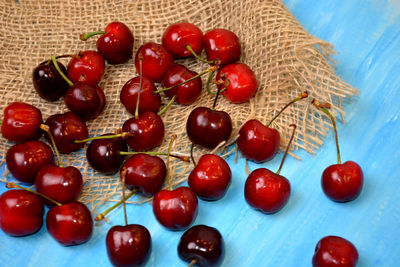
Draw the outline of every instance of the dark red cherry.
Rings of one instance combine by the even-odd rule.
[[[348,161],[342,164],[335,164],[330,166],[325,169],[322,175],[321,184],[324,192],[331,200],[339,202],[345,202],[353,200],[357,198],[360,194],[362,190],[363,184],[363,173],[361,167],[356,163],[352,161]]]
[[[211,154],[206,154],[201,156],[195,168],[191,172],[188,179],[188,183],[191,189],[201,198],[205,200],[218,200],[224,196],[230,184],[232,175],[231,171],[229,166],[224,159],[217,155]]]
[[[189,105],[195,102],[201,93],[202,87],[202,82],[200,77],[198,77],[182,85],[175,87],[172,89],[165,91],[165,94],[170,98],[176,95],[176,102],[183,105]],[[162,84],[164,88],[168,88],[174,86],[183,82],[199,74],[193,71],[188,70],[185,66],[178,64],[168,69],[165,73],[162,80]]]
[[[63,79],[56,69],[51,61],[44,61],[34,69],[32,74],[33,84],[36,91],[40,97],[48,101],[53,101],[58,100],[61,96],[65,95],[66,92],[69,87],[68,83]],[[67,71],[63,64],[57,62],[62,72],[67,76]]]
[[[153,83],[150,79],[146,77],[142,77],[142,86],[140,94],[139,113],[146,111],[158,112],[160,108],[161,104],[161,99],[160,94],[155,94],[156,88]],[[126,82],[122,89],[120,93],[120,101],[128,111],[134,116],[137,102],[137,98],[140,86],[140,76],[133,78]]]
[[[101,80],[104,73],[105,67],[105,63],[104,59],[100,53],[94,51],[86,50],[88,51],[79,52],[79,54],[71,59],[68,65],[68,76],[70,80],[74,83],[82,82],[91,86],[95,87]]]
[[[23,190],[9,190],[0,195],[0,228],[6,233],[12,236],[23,236],[35,233],[40,229],[43,223],[44,205],[41,199],[36,195],[30,192]]]
[[[136,224],[131,224],[124,226],[113,226],[108,232],[106,238],[106,246],[109,259],[114,266],[143,266],[147,262],[150,255],[152,247],[151,240],[151,236],[148,230],[144,226]]]
[[[34,140],[38,139],[41,135],[41,131],[40,126],[43,123],[41,111],[37,108],[29,104],[22,102],[13,102],[6,107],[4,111],[4,115],[1,127],[3,137],[10,141],[19,142],[25,142],[30,140]]]
[[[283,207],[287,202],[289,198],[291,190],[290,182],[286,178],[267,169],[263,168],[260,168],[253,171],[248,177],[245,184],[245,189],[244,193],[246,201],[250,206],[263,212],[269,214],[275,213],[276,212],[283,208]]]
[[[212,109],[205,107],[196,107],[190,114],[188,118],[186,126],[187,134],[192,143],[200,145],[207,148],[212,149],[222,142],[228,140],[231,134],[232,130],[232,122],[229,114],[223,111],[212,110]]]
[[[200,54],[203,48],[203,33],[198,27],[193,24],[184,22],[172,24],[167,27],[162,37],[162,45],[176,58],[182,58],[192,56],[192,54],[186,47],[188,44],[196,54]]]
[[[257,88],[257,81],[253,72],[250,67],[245,64],[241,63],[233,63],[223,66],[225,67],[221,68],[217,74],[216,79],[220,80],[222,76],[226,79],[228,86],[226,87],[226,91],[222,92],[222,93],[230,102],[238,104],[247,102],[255,95]]]
[[[221,66],[234,62],[240,59],[241,53],[241,48],[239,40],[235,33],[231,31],[224,29],[213,29],[206,33],[203,38],[205,50],[207,54],[207,60],[220,61]]]
[[[147,151],[158,146],[162,143],[164,136],[165,131],[163,122],[161,118],[155,113],[150,111],[146,111],[139,115],[137,119],[134,117],[129,119],[124,123],[122,128],[124,132],[129,132],[133,134],[133,136],[126,139],[126,141],[130,147],[131,147],[136,151]]]
[[[53,165],[46,165],[39,171],[36,177],[35,183],[36,191],[60,203],[65,204],[77,200],[82,190],[83,181],[81,173],[78,169],[72,166],[66,167],[61,167]]]
[[[126,160],[122,166],[120,172],[121,180],[123,175],[125,175],[125,182],[126,186],[130,189],[138,188],[141,193],[145,196],[152,196],[159,191],[160,191],[165,180],[167,172],[165,162],[159,157],[140,153],[133,156]]]
[[[111,139],[101,139],[93,140],[89,145],[86,152],[86,157],[88,161],[92,168],[96,170],[105,174],[111,174],[116,173],[119,169],[125,157],[119,154],[120,151],[127,151],[127,145],[125,141],[121,138],[113,138]],[[102,136],[111,135],[112,134],[106,134]]]
[[[85,143],[74,143],[74,140],[82,140],[88,138],[88,131],[87,127],[85,123],[82,119],[70,112],[60,114],[56,114],[49,117],[46,121],[46,125],[48,125],[53,136],[57,147],[60,153],[69,153],[78,150],[83,147]],[[45,136],[50,142],[48,135]]]
[[[248,121],[240,128],[239,132],[239,136],[237,140],[237,144],[239,149],[244,157],[255,162],[259,163],[267,161],[271,159],[275,156],[279,149],[280,140],[280,136],[279,132],[275,129],[263,125],[260,121],[254,119]]]
[[[205,267],[218,266],[221,264],[224,257],[224,252],[225,248],[224,243],[222,236],[219,231],[215,228],[204,225],[197,225],[190,228],[184,233],[180,239],[178,246],[178,254],[180,258],[184,261],[189,262],[196,261],[195,266]]]
[[[319,241],[316,246],[314,254],[312,260],[312,267],[355,267],[357,264],[359,255],[357,250],[355,246],[349,241],[341,237],[335,236],[326,236]]]
[[[142,75],[148,78],[154,82],[161,82],[162,78],[164,74],[168,69],[174,65],[174,61],[172,55],[162,46],[153,42],[149,42],[142,45],[138,50],[135,57],[135,64],[137,72],[140,73],[139,57],[137,56],[141,53],[143,57],[142,70]]]
[[[68,89],[64,100],[66,105],[71,112],[80,117],[85,121],[96,118],[103,110],[105,106],[105,96],[103,90],[99,87],[97,85],[93,86],[80,82],[78,82]]]
[[[162,190],[155,194],[153,201],[153,211],[157,220],[165,227],[171,230],[182,230],[188,227],[194,221],[197,214],[198,200],[195,193],[188,187],[183,186],[172,190]]]
[[[36,175],[43,166],[50,164],[54,164],[54,156],[52,151],[50,147],[46,144],[40,141],[33,140],[25,143],[13,145],[7,152],[6,157],[6,161],[7,167],[11,174],[21,182],[30,183],[34,183],[35,181]]]
[[[53,238],[61,244],[65,246],[78,245],[87,242],[90,238],[92,234],[93,230],[93,222],[91,213],[87,207],[87,206],[79,202],[71,202],[60,206],[55,206],[50,209],[47,214],[46,221],[47,230]]]

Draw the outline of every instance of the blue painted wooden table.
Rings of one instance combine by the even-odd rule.
[[[226,241],[226,254],[223,266],[310,266],[315,245],[320,238],[327,235],[339,235],[353,242],[360,253],[359,266],[400,266],[400,137],[399,103],[400,89],[400,0],[327,0],[323,1],[307,0],[285,0],[284,2],[304,27],[312,34],[334,44],[338,54],[335,58],[338,63],[336,72],[344,80],[361,90],[361,94],[345,107],[347,124],[339,123],[339,135],[343,160],[354,160],[362,166],[365,176],[365,186],[359,198],[349,203],[341,204],[330,201],[321,191],[320,178],[322,171],[336,160],[333,132],[330,132],[323,147],[314,156],[300,151],[301,161],[289,157],[281,173],[292,182],[292,194],[286,207],[275,215],[265,215],[250,208],[244,200],[243,189],[246,176],[243,160],[236,164],[229,160],[233,173],[233,181],[227,194],[221,201],[213,202],[200,201],[199,213],[195,223],[213,226],[219,229]],[[63,247],[51,238],[44,227],[37,234],[22,238],[12,238],[0,231],[0,266],[109,266],[105,250],[105,234],[110,226],[123,223],[122,209],[109,215],[111,222],[95,228],[93,238],[86,244],[73,247]],[[156,222],[149,204],[138,206],[128,206],[129,222],[143,224],[150,230],[153,240],[153,251],[147,266],[186,266],[187,264],[179,260],[176,249],[181,233],[166,231]],[[263,165],[275,171],[278,167],[281,156]],[[250,163],[250,168],[254,169],[261,166]],[[0,185],[0,193],[6,190],[4,185]]]

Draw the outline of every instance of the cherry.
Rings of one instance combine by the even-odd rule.
[[[341,237],[335,236],[326,236],[319,241],[316,246],[314,254],[312,259],[312,263],[313,267],[353,267],[357,265],[358,259],[358,252],[355,246],[349,241]]]
[[[81,35],[80,38],[81,40],[85,41],[92,36],[96,35],[101,34],[100,38],[97,41],[97,48],[101,55],[106,59],[108,63],[113,64],[119,64],[127,62],[131,58],[133,53],[133,49],[134,39],[133,35],[129,28],[123,23],[114,21],[106,26],[105,31],[99,31]]]
[[[363,173],[361,167],[356,163],[352,161],[348,161],[342,164],[341,162],[337,130],[335,119],[329,111],[330,105],[326,103],[321,105],[315,98],[312,102],[317,108],[327,114],[331,121],[334,129],[338,160],[338,164],[331,165],[324,170],[321,179],[322,188],[325,194],[332,200],[338,202],[347,202],[356,199],[361,193],[363,185]]]
[[[259,121],[254,119],[248,121],[240,128],[239,132],[239,136],[237,140],[238,149],[240,150],[242,154],[245,158],[253,161],[259,163],[267,161],[271,159],[275,156],[279,149],[280,139],[280,135],[278,131],[270,127],[272,123],[287,107],[296,102],[308,96],[307,92],[302,92],[298,97],[294,99],[283,107],[280,112],[275,115],[270,122],[264,125]]]
[[[232,32],[228,30],[224,29],[213,29],[206,33],[203,38],[205,50],[207,55],[207,60],[217,62],[222,66],[227,64],[232,63],[240,59],[241,53],[241,48],[238,37]]]
[[[4,115],[1,127],[3,137],[10,141],[19,142],[19,143],[38,139],[41,135],[40,125],[43,123],[41,111],[37,108],[29,104],[22,102],[13,102],[6,107],[4,111]]]
[[[105,67],[105,63],[104,59],[100,53],[93,51],[88,50],[88,51],[79,52],[79,54],[71,59],[68,65],[68,76],[73,83],[81,82],[90,85],[94,87],[99,83],[104,73]]]
[[[33,140],[23,143],[14,145],[7,150],[6,157],[6,161],[7,167],[11,174],[17,179],[22,182],[29,183],[34,183],[36,175],[43,166],[54,163],[54,156],[52,151],[50,147],[46,144],[40,141]]]
[[[201,198],[205,200],[217,200],[223,197],[225,194],[231,181],[232,174],[229,166],[224,159],[217,155],[211,154],[206,154],[201,156],[197,164],[190,174],[188,180],[189,187]]]
[[[34,87],[39,96],[44,99],[48,101],[53,101],[58,100],[61,96],[65,95],[66,91],[69,87],[62,77],[58,72],[51,61],[45,61],[38,65],[33,71],[32,78]],[[61,63],[57,62],[62,72],[67,76],[67,71],[65,67]]]
[[[215,228],[204,225],[197,225],[187,229],[180,239],[178,246],[178,254],[180,258],[184,261],[189,262],[193,265],[194,264],[202,267],[219,266],[223,260],[224,254],[224,242],[222,236],[219,231]]]
[[[193,24],[185,22],[182,22],[169,25],[163,34],[162,39],[162,45],[176,58],[183,58],[188,57],[192,55],[192,52],[186,47],[189,46],[196,54],[200,54],[203,48],[203,33],[198,27]]]
[[[153,42],[149,42],[142,45],[138,50],[135,57],[135,64],[137,72],[140,73],[139,54],[143,59],[143,75],[149,79],[154,82],[161,82],[162,78],[164,74],[168,69],[174,65],[174,60],[170,53],[162,46]]]
[[[43,225],[44,205],[41,199],[33,193],[22,190],[14,190],[5,191],[0,197],[0,228],[6,233],[13,236],[22,236],[32,234],[38,231]]]
[[[230,102],[239,104],[249,101],[251,97],[255,95],[257,88],[257,81],[253,72],[250,67],[245,64],[241,63],[232,63],[225,66],[218,71],[216,78],[217,80],[221,80],[221,76],[225,77],[226,86],[226,90],[222,93]]]

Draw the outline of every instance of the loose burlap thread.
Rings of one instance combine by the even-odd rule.
[[[311,99],[298,102],[287,109],[272,125],[282,134],[282,148],[288,141],[290,134],[289,124],[294,123],[299,125],[293,143],[293,150],[303,149],[311,153],[322,145],[323,137],[329,129],[329,123],[309,104],[312,97],[332,104],[334,113],[344,115],[340,100],[356,94],[357,90],[337,77],[329,61],[334,49],[330,44],[308,34],[279,0],[249,0],[243,1],[221,0],[216,1],[206,0],[144,0],[132,1],[126,0],[110,1],[72,0],[65,1],[51,0],[29,0],[25,1],[0,1],[0,31],[2,38],[0,42],[0,111],[13,101],[23,101],[38,107],[42,112],[44,119],[53,114],[67,111],[63,101],[47,102],[37,96],[32,84],[32,71],[35,66],[52,55],[70,54],[85,50],[96,50],[96,37],[84,42],[79,40],[79,34],[103,29],[112,21],[123,21],[132,31],[135,37],[134,54],[141,44],[151,41],[161,42],[162,33],[169,24],[184,21],[194,23],[204,32],[216,28],[225,28],[237,33],[242,45],[242,61],[253,69],[259,84],[257,94],[247,103],[238,105],[230,103],[221,96],[216,109],[228,111],[233,120],[233,137],[214,152],[226,154],[228,144],[234,142],[240,127],[247,119],[256,118],[265,124],[288,102],[306,89]],[[107,65],[105,74],[100,84],[106,95],[106,108],[99,117],[87,123],[91,135],[97,135],[114,132],[131,116],[119,102],[119,93],[125,82],[137,75],[132,58],[128,63],[119,65]],[[65,162],[79,168],[83,175],[85,182],[81,200],[95,209],[108,200],[120,198],[119,175],[105,176],[92,170],[86,160],[84,150],[61,156]],[[186,120],[191,110],[198,106],[212,106],[213,98],[204,89],[201,97],[191,106],[174,105],[162,116],[166,130],[165,139],[161,147],[155,150],[166,152],[169,140],[174,132],[178,137],[172,150],[188,155],[190,143],[186,135]],[[174,185],[183,182],[192,168],[191,164],[172,159],[170,167]],[[190,59],[177,61],[198,72],[207,68],[206,64]],[[0,162],[4,164],[6,151],[12,144],[1,138],[0,147]],[[2,181],[13,180],[8,173]],[[197,150],[197,157],[207,151]],[[207,77],[202,77],[204,86]],[[163,98],[163,104],[167,103],[168,99]]]

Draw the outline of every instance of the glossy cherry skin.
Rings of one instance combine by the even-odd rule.
[[[93,222],[91,213],[87,207],[87,206],[79,202],[75,201],[61,206],[56,206],[51,208],[48,212],[46,218],[46,223],[47,229],[51,236],[57,241],[61,244],[65,246],[78,245],[87,242],[90,238],[92,234],[93,230]]]
[[[82,140],[88,138],[88,130],[86,125],[84,121],[80,118],[71,112],[60,114],[56,114],[51,116],[47,119],[45,124],[49,126],[57,147],[60,153],[69,153],[78,150],[83,147],[85,143],[74,143],[74,140]],[[50,141],[48,136],[46,135],[47,140]]]
[[[269,214],[275,213],[281,209],[285,206],[289,198],[291,190],[290,182],[284,177],[264,168],[260,168],[253,171],[248,177],[245,184],[245,189],[244,193],[246,201],[250,206],[263,212]]]
[[[216,78],[218,81],[223,75],[229,83],[225,91],[221,93],[231,102],[238,104],[247,102],[255,95],[257,88],[257,81],[255,77],[254,73],[247,64],[239,63],[232,63],[225,66],[218,71]]]
[[[136,224],[130,224],[125,226],[113,226],[108,232],[106,238],[106,246],[109,259],[114,266],[143,266],[148,260],[152,248],[150,232],[144,226]]]
[[[96,51],[87,50],[87,51],[80,52],[77,56],[72,58],[69,62],[67,72],[68,70],[68,76],[70,80],[74,83],[81,82],[92,86],[96,86],[101,80],[103,76],[105,68],[105,63],[104,59],[100,53]]]
[[[198,200],[195,193],[188,187],[182,186],[170,191],[171,190],[162,190],[155,194],[153,201],[153,211],[158,222],[169,230],[182,230],[190,226],[195,219],[197,214],[198,204]]]
[[[241,46],[238,38],[234,32],[224,29],[213,29],[206,33],[203,38],[205,50],[207,54],[207,60],[219,60],[221,66],[234,62],[240,59],[241,53]]]
[[[192,143],[200,145],[206,148],[212,149],[222,142],[228,140],[231,134],[232,130],[232,122],[229,114],[223,111],[218,111],[205,107],[196,107],[190,114],[188,118],[186,126],[187,134]]]
[[[185,22],[170,24],[165,31],[162,37],[162,45],[176,58],[183,58],[188,57],[193,55],[187,48],[186,50],[186,45],[190,45],[193,50],[196,54],[200,54],[203,48],[203,33],[198,27],[193,24]]]
[[[39,96],[44,99],[48,101],[53,101],[58,100],[61,96],[65,95],[66,92],[69,87],[68,83],[65,81],[54,66],[52,62],[46,61],[36,67],[33,71],[32,78],[34,87]],[[67,71],[63,64],[57,61],[59,67],[64,74],[67,75]]]
[[[224,258],[224,254],[225,248],[223,238],[219,231],[215,228],[204,225],[197,225],[187,229],[180,239],[178,246],[178,255],[183,261],[190,262],[193,260],[197,260],[196,265],[203,267],[219,266]]]
[[[201,199],[208,200],[218,200],[224,196],[230,184],[232,175],[231,171],[229,166],[224,159],[217,155],[211,154],[206,154],[201,156],[195,168],[191,172],[189,176],[188,181],[189,186]]]
[[[23,190],[14,190],[9,190],[0,195],[0,228],[6,233],[12,236],[23,236],[32,234],[38,231],[41,227],[43,223],[44,205],[41,199],[36,195],[30,192]]]
[[[38,192],[62,204],[65,204],[77,200],[82,190],[83,181],[81,173],[78,169],[72,166],[65,167],[61,167],[53,165],[46,165],[39,171],[36,177],[35,184],[37,192]]]
[[[160,94],[153,93],[156,89],[153,83],[150,79],[146,77],[142,77],[142,87],[140,93],[139,109],[139,113],[146,111],[158,112],[160,108],[161,104],[161,98]],[[140,76],[133,78],[126,82],[122,89],[120,93],[120,100],[121,102],[127,110],[129,112],[133,115],[135,115],[137,100],[138,95],[140,86]]]
[[[335,236],[326,236],[319,241],[316,246],[312,261],[313,267],[355,267],[357,264],[359,255],[357,250],[355,246],[349,241],[341,237]]]
[[[163,160],[159,157],[140,153],[133,156],[126,160],[121,168],[120,173],[121,180],[123,175],[125,172],[125,182],[126,186],[130,189],[138,188],[141,193],[145,196],[149,197],[160,191],[165,180],[167,173],[166,165]]]
[[[195,102],[201,93],[202,87],[202,82],[200,77],[196,78],[182,85],[176,87],[172,89],[165,91],[165,94],[170,98],[176,95],[176,102],[183,105],[189,105]],[[162,84],[164,88],[168,88],[183,82],[199,74],[193,71],[188,70],[185,66],[177,64],[168,69],[165,73],[163,77]]]
[[[161,82],[162,78],[164,74],[168,69],[174,65],[174,60],[171,54],[162,46],[153,42],[149,42],[142,45],[138,50],[135,57],[135,66],[138,73],[140,74],[140,70],[139,59],[138,55],[142,54],[143,58],[142,65],[142,75],[148,78],[154,82]]]
[[[132,56],[133,52],[134,38],[132,33],[128,27],[124,23],[118,22],[109,23],[105,29],[106,33],[101,36],[97,41],[96,45],[98,50],[107,62],[111,64],[119,64],[127,62]]]
[[[111,174],[116,173],[119,169],[124,159],[124,156],[119,154],[120,151],[127,151],[127,145],[125,141],[121,138],[113,138],[111,139],[101,139],[93,140],[89,145],[86,152],[86,157],[88,161],[92,168],[96,170],[105,174]],[[105,135],[111,135],[110,133]]]
[[[161,118],[155,113],[150,111],[146,111],[139,115],[138,118],[132,118],[125,121],[122,128],[124,132],[131,132],[134,136],[127,138],[126,141],[131,148],[135,151],[147,151],[158,146],[162,143],[164,136],[165,131],[164,124]]]
[[[7,151],[6,156],[6,161],[7,167],[11,174],[17,179],[22,182],[27,183],[34,183],[36,176],[40,169],[46,165],[54,163],[54,155],[50,147],[46,144],[40,141],[33,140],[28,142],[14,145]]]
[[[103,90],[99,87],[97,85],[93,86],[80,82],[78,82],[69,88],[64,99],[66,105],[72,113],[80,117],[85,121],[96,118],[103,110],[105,106],[105,96]]]
[[[19,143],[38,139],[41,135],[41,131],[40,126],[43,122],[41,111],[37,108],[29,104],[22,102],[13,102],[6,107],[4,111],[4,116],[2,122],[1,129],[3,137],[11,141]]]
[[[238,149],[239,149],[244,157],[255,162],[259,163],[267,161],[273,158],[277,153],[279,149],[280,140],[280,136],[279,132],[275,129],[263,125],[260,121],[254,119],[248,121],[240,128],[239,132],[239,136],[237,140]]]
[[[360,194],[362,190],[363,184],[363,173],[361,167],[356,163],[352,161],[348,161],[342,164],[335,164],[330,166],[325,169],[322,175],[321,183],[323,191],[331,200],[339,202],[345,202],[353,200],[357,198]]]

